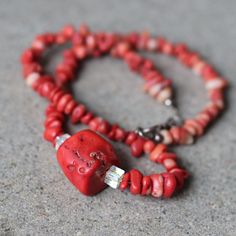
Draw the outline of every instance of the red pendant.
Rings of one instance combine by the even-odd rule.
[[[119,166],[119,161],[113,149],[112,145],[103,138],[96,133],[90,130],[82,130],[69,138],[60,146],[57,152],[57,159],[64,173],[73,185],[82,193],[86,195],[93,195],[103,190],[107,186],[104,182],[104,178],[107,170],[113,165]]]

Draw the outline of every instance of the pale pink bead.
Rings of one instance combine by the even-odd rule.
[[[193,70],[195,74],[200,75],[204,66],[205,66],[205,63],[201,61],[198,62],[198,63],[194,65]]]
[[[122,42],[118,44],[116,48],[118,56],[124,57],[122,56],[124,56],[127,51],[128,53],[129,48],[129,44],[125,42]]]
[[[171,88],[167,87],[162,90],[160,92],[157,96],[156,98],[159,102],[163,103],[163,102],[172,96],[172,92]]]
[[[211,120],[211,119],[208,113],[200,112],[202,113],[200,113],[195,117],[198,119],[202,119],[206,121],[206,122],[210,122]]]
[[[184,144],[188,145],[193,144],[194,140],[193,134],[192,136],[189,132],[184,141]]]
[[[219,107],[217,107],[215,103],[211,102],[206,106],[206,108],[209,112],[210,110],[210,112],[215,118],[219,113]]]
[[[41,50],[41,51],[45,49],[45,45],[42,41],[38,40],[34,40],[36,41],[33,41],[32,46],[32,48],[37,50]]]
[[[151,79],[153,80],[149,80],[144,84],[143,88],[144,92],[147,92],[153,85],[157,83],[156,79]]]
[[[184,127],[191,135],[195,136],[197,133],[196,128],[194,126],[187,124],[185,124]]]
[[[155,51],[157,48],[157,40],[154,38],[149,38],[147,42],[147,49],[151,51]]]
[[[152,190],[152,196],[156,197],[157,198],[162,196],[163,194],[163,185],[164,181],[162,176],[160,175],[156,176],[158,177],[152,178],[152,175],[151,177],[153,185]]]
[[[83,46],[78,46],[74,48],[74,52],[77,58],[82,59],[86,57],[87,53],[87,49]]]
[[[161,130],[160,133],[163,137],[163,143],[169,145],[167,144],[172,144],[173,140],[173,139],[169,131],[165,130]]]
[[[31,86],[40,78],[40,74],[35,72],[34,72],[30,74],[26,77],[26,83],[29,87],[33,87]]]
[[[161,87],[163,87],[159,84],[157,84],[153,85],[149,90],[148,93],[153,97],[154,97],[161,91]]]
[[[89,49],[91,49],[91,50],[95,48],[96,44],[96,41],[94,36],[93,35],[89,35],[86,39],[86,43]]]
[[[220,89],[224,87],[225,85],[225,81],[219,78],[215,78],[217,79],[207,81],[205,84],[206,89],[210,90],[215,89]]]
[[[223,100],[217,100],[215,103],[217,106],[218,107],[221,109],[222,109],[226,106],[225,105]]]
[[[176,162],[172,159],[165,159],[163,162],[163,164],[167,170],[174,169],[172,168],[177,167],[176,164]]]
[[[204,127],[194,119],[189,119],[191,120],[187,120],[186,119],[185,124],[191,126],[195,129],[197,135],[200,136],[202,135],[204,131]],[[191,133],[190,131],[189,133]]]

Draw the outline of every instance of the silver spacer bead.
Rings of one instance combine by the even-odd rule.
[[[68,134],[62,134],[64,135],[57,136],[56,139],[55,147],[56,151],[57,151],[62,144],[69,138],[72,136]]]
[[[112,165],[108,171],[106,172],[104,182],[112,188],[117,189],[119,187],[120,183],[122,180],[123,176],[125,173],[126,172],[122,169],[116,166]]]

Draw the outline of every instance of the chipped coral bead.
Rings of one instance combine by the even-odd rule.
[[[138,138],[132,143],[130,147],[131,147],[131,152],[132,156],[137,157],[141,156],[143,152],[143,148],[145,141],[144,139],[139,137],[140,138]]]
[[[170,169],[170,173],[173,173],[175,175],[176,179],[176,186],[178,190],[182,189],[184,184],[185,179],[188,177],[188,173],[186,171],[179,168],[175,168],[171,170]]]
[[[173,126],[170,130],[171,136],[173,137],[174,141],[174,143],[178,143],[180,140],[180,135],[181,129],[180,131],[181,128],[176,126],[174,128]]]
[[[114,137],[116,141],[123,141],[125,138],[127,134],[126,134],[125,130],[119,127],[117,127],[115,131],[115,137]]]
[[[66,115],[70,115],[74,109],[77,105],[77,104],[73,99],[69,101],[64,108],[64,112]]]
[[[157,160],[160,155],[161,154],[167,150],[167,149],[166,145],[162,144],[157,144],[156,146],[150,154],[149,159],[154,162],[157,162]]]
[[[89,112],[85,114],[81,119],[81,123],[88,125],[91,120],[92,120],[94,116],[93,113]]]
[[[160,131],[161,136],[162,134],[163,140],[163,144],[164,144],[168,145],[173,143],[173,141],[174,141],[172,136],[169,130],[164,130],[164,129]]]
[[[193,137],[184,127],[180,127],[179,130],[179,139],[177,143],[180,144],[192,144],[194,142],[194,138]]]
[[[111,127],[111,128],[108,134],[107,133],[108,138],[112,139],[110,140],[115,140],[116,130],[118,127],[118,125],[117,124],[113,124]]]
[[[57,104],[57,110],[61,112],[63,112],[67,104],[72,100],[72,96],[69,94],[65,94],[65,95],[61,97]]]
[[[47,123],[46,128],[62,128],[62,122],[58,120],[52,120],[51,122]]]
[[[50,128],[47,128],[44,133],[44,137],[47,141],[52,142],[54,142],[56,137],[61,134],[62,134],[62,129],[59,127],[54,127]]]
[[[130,172],[130,191],[131,193],[137,195],[135,194],[140,194],[142,189],[142,177],[143,177],[141,173],[137,170],[136,169],[132,169]]]
[[[144,152],[149,154],[150,153],[152,152],[156,145],[153,141],[148,140],[146,141],[145,142],[143,146],[143,150]]]
[[[150,176],[143,176],[142,181],[142,188],[141,195],[150,195],[152,191],[152,181]]]
[[[167,158],[163,160],[163,164],[167,171],[169,171],[174,168],[177,168],[177,164],[175,160],[171,158],[169,159]]]
[[[187,130],[191,133],[192,133],[191,128],[191,126],[194,131],[195,131],[193,135],[201,136],[202,135],[204,131],[203,127],[200,123],[195,120],[191,119],[193,120],[186,120],[185,123],[186,126],[184,126],[186,130]],[[189,129],[190,127],[190,131]]]
[[[88,125],[92,131],[93,130],[96,131],[99,125],[99,124],[102,120],[102,118],[100,117],[95,117],[89,121]]]
[[[43,96],[49,99],[50,98],[50,94],[53,89],[55,88],[55,84],[52,82],[45,82],[41,87],[40,92],[42,95]]]
[[[162,176],[164,180],[164,182],[163,187],[164,185],[163,193],[163,197],[165,198],[169,198],[174,194],[176,187],[176,179],[174,174],[170,173],[163,173]]]
[[[127,189],[128,185],[129,185],[130,177],[130,172],[126,172],[128,173],[125,173],[120,184],[120,186],[119,186],[122,191],[125,191],[123,190]]]
[[[169,159],[176,160],[177,156],[175,153],[165,152],[164,152],[160,154],[156,160],[156,162],[161,163],[162,164],[165,159]]]
[[[127,136],[125,142],[126,144],[130,146],[138,137],[138,135],[136,133],[132,132],[130,132]]]
[[[99,124],[98,128],[97,126],[97,131],[103,134],[108,134],[111,128],[110,124],[105,120],[102,120]]]
[[[86,112],[86,107],[82,104],[80,104],[76,106],[73,110],[71,116],[71,122],[74,124],[78,122],[79,122]]]
[[[161,174],[152,174],[150,177],[152,181],[152,188],[151,195],[154,197],[158,198],[162,196],[163,194],[163,178]]]

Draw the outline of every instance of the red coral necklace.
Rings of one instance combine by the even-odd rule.
[[[216,71],[195,52],[191,51],[185,44],[173,44],[161,37],[152,37],[147,33],[132,33],[125,35],[114,33],[103,33],[92,32],[83,24],[78,30],[71,26],[66,26],[57,33],[46,33],[37,36],[30,48],[26,49],[22,55],[21,60],[23,67],[23,75],[26,83],[42,96],[48,99],[50,103],[45,112],[46,116],[44,138],[55,146],[57,153],[57,160],[64,173],[73,185],[86,195],[94,195],[101,191],[108,185],[114,188],[119,188],[123,191],[128,188],[132,194],[149,195],[160,197],[169,198],[177,191],[181,190],[188,175],[187,171],[178,166],[176,154],[167,150],[167,146],[173,144],[191,144],[198,137],[202,136],[208,125],[217,117],[224,107],[223,91],[227,83]],[[177,110],[173,100],[171,81],[165,78],[155,67],[152,61],[141,56],[138,52],[145,50],[151,52],[163,53],[174,57],[184,65],[192,70],[198,75],[202,77],[209,96],[210,102],[194,118],[184,120],[177,114],[163,125],[157,125],[147,128],[138,128],[134,131],[128,131],[122,128],[117,124],[112,124],[88,110],[84,105],[74,100],[70,92],[66,89],[66,85],[75,78],[76,71],[81,62],[87,58],[108,55],[117,58],[123,59],[130,69],[143,77],[144,81],[144,91],[163,104]],[[161,164],[165,167],[166,171],[145,176],[136,168],[126,172],[119,167],[119,160],[109,142],[99,133],[113,141],[122,142],[130,147],[132,156],[139,157],[144,153],[148,154],[151,161]],[[69,41],[72,43],[72,48],[64,50],[62,62],[56,66],[55,76],[47,75],[43,70],[41,62],[45,50],[56,44],[61,45]],[[64,125],[65,117],[70,117],[72,123],[82,123],[88,125],[90,129],[82,130],[71,136],[64,131]]]

